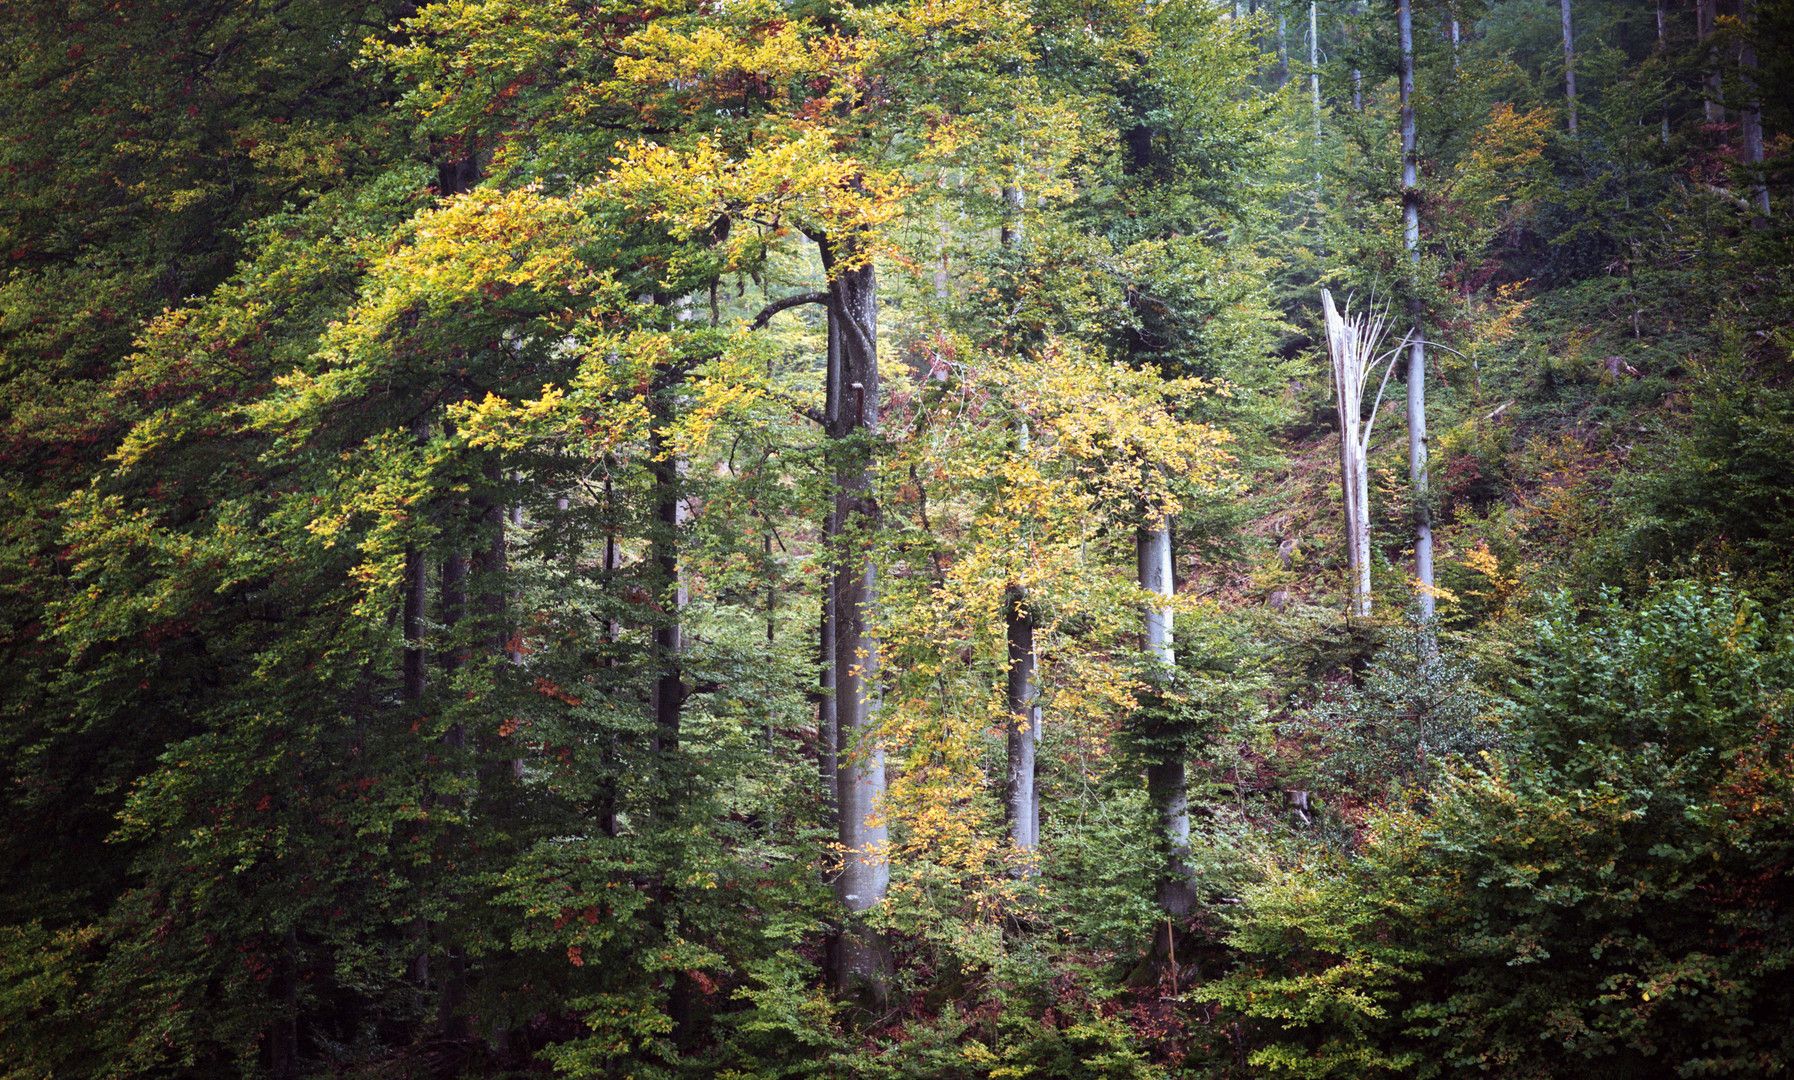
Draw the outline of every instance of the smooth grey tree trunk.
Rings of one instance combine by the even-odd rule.
[[[1769,192],[1763,175],[1765,152],[1760,99],[1756,80],[1757,58],[1750,32],[1753,12],[1750,0],[1740,0],[1740,16],[1745,21],[1747,33],[1740,43],[1739,63],[1745,98],[1740,116],[1740,132],[1743,163],[1751,170],[1752,180],[1749,202],[1755,211],[1752,225],[1757,229],[1768,229],[1770,210]]]
[[[1667,0],[1656,0],[1657,54],[1663,56],[1667,49],[1667,21],[1668,17]],[[1670,113],[1667,87],[1661,107],[1660,130],[1661,141],[1667,145],[1670,137]]]
[[[1158,814],[1166,860],[1158,891],[1159,907],[1168,916],[1181,917],[1193,910],[1195,899],[1189,866],[1190,835],[1184,755],[1181,749],[1164,751],[1146,767],[1148,798]],[[1142,590],[1151,597],[1142,610],[1142,649],[1153,658],[1159,677],[1169,679],[1175,668],[1174,615],[1169,603],[1173,579],[1169,523],[1161,517],[1136,533],[1138,579]]]
[[[1006,741],[1007,761],[1005,804],[1009,839],[1022,855],[1019,867],[1024,874],[1038,873],[1038,863],[1034,855],[1039,846],[1039,793],[1036,778],[1041,719],[1037,683],[1037,656],[1034,643],[1034,616],[1025,587],[1012,584],[1005,596],[1004,611],[1007,652],[1006,696],[1010,717]],[[1000,235],[1001,246],[1008,248],[1020,243],[1023,233],[1022,213],[1026,195],[1018,182],[1003,190],[1005,216]],[[1019,448],[1024,454],[1030,450],[1030,434],[1024,421],[1017,435]]]
[[[1709,68],[1705,78],[1704,111],[1706,123],[1710,125],[1722,125],[1725,121],[1725,109],[1723,105],[1723,90],[1718,51],[1715,47],[1709,50]],[[1697,0],[1696,9],[1698,39],[1703,42],[1712,37],[1717,28],[1717,0]]]
[[[1409,467],[1414,510],[1415,544],[1415,569],[1421,618],[1430,622],[1435,612],[1433,552],[1427,470],[1427,436],[1425,406],[1425,354],[1421,300],[1413,295],[1407,305],[1412,324],[1407,375],[1407,416],[1409,431]],[[1416,122],[1413,105],[1414,73],[1411,0],[1401,0],[1398,12],[1401,55],[1400,96],[1400,117],[1402,148],[1402,194],[1405,249],[1416,274],[1420,267],[1418,166]]]
[[[1277,56],[1277,64],[1275,78],[1275,86],[1281,90],[1287,83],[1289,74],[1289,54],[1287,34],[1287,16],[1280,11],[1277,18],[1276,44]]]
[[[877,432],[881,395],[877,348],[877,285],[874,267],[851,238],[842,243],[824,236],[819,244],[841,333],[834,422],[828,433],[839,447],[836,481],[833,592],[838,834],[844,860],[835,891],[849,918],[834,949],[839,992],[881,1005],[888,997],[891,960],[882,938],[864,926],[860,916],[884,900],[889,889],[888,830],[879,816],[885,788],[884,752],[876,733],[879,645],[872,623],[877,573],[869,543],[880,526],[880,513],[872,487],[872,439]]]
[[[1309,18],[1309,50],[1310,82],[1315,134],[1318,140],[1321,134],[1322,119],[1319,62],[1317,4],[1311,0]]]
[[[680,576],[680,531],[682,524],[681,479],[677,460],[665,451],[662,427],[671,420],[670,401],[651,406],[653,426],[649,438],[653,491],[654,523],[650,546],[660,594],[659,601],[664,607],[654,628],[656,679],[651,695],[656,745],[662,752],[678,749],[685,691],[681,674],[682,628],[680,619],[686,596]],[[670,398],[670,387],[661,392]]]
[[[1364,111],[1362,88],[1363,79],[1361,69],[1355,68],[1351,71],[1352,87],[1352,100],[1354,112],[1362,114]],[[1362,14],[1362,4],[1357,0],[1353,0],[1348,5],[1348,12],[1354,14]]]
[[[1564,61],[1564,74],[1569,134],[1575,136],[1578,132],[1577,97],[1575,80],[1574,41],[1572,25],[1572,7],[1571,0],[1560,0],[1560,4]]]
[[[831,579],[822,590],[817,648],[818,682],[816,700],[817,711],[818,763],[825,805],[824,812],[826,823],[838,829],[838,726],[836,700],[834,590]],[[841,332],[833,303],[827,307],[824,426],[826,435],[838,429],[840,404]],[[839,548],[840,532],[832,504],[823,523],[823,543],[832,560]]]
[[[1028,608],[1025,590],[1013,586],[1005,597],[1007,656],[1006,698],[1010,715],[1007,736],[1007,775],[1005,789],[1005,808],[1010,840],[1022,854],[1021,870],[1025,875],[1039,872],[1033,855],[1039,844],[1039,804],[1036,780],[1036,760],[1041,718],[1036,682],[1037,660],[1034,642],[1034,620]]]

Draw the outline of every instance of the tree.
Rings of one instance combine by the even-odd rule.
[[[1407,301],[1412,324],[1408,343],[1407,410],[1410,482],[1413,492],[1415,543],[1415,568],[1417,601],[1423,621],[1432,619],[1435,608],[1431,513],[1428,492],[1425,378],[1426,360],[1422,320],[1423,300],[1416,294]],[[1398,10],[1401,57],[1400,83],[1402,162],[1402,198],[1405,248],[1416,277],[1421,263],[1419,210],[1422,199],[1419,189],[1417,137],[1414,107],[1414,68],[1411,0],[1401,0]],[[1409,288],[1412,293],[1419,283],[1411,278]]]
[[[1388,315],[1360,315],[1355,318],[1337,311],[1330,291],[1323,289],[1321,295],[1336,397],[1336,411],[1340,433],[1341,482],[1344,505],[1349,601],[1348,612],[1356,618],[1369,618],[1371,609],[1368,453],[1376,415],[1399,346],[1388,355],[1392,357],[1366,420],[1363,411],[1364,391],[1378,361]]]
[[[0,713],[9,718],[0,744],[6,865],[33,888],[6,894],[7,917],[69,925],[90,921],[130,879],[128,845],[104,845],[124,795],[182,727],[183,707],[156,688],[118,682],[97,693],[88,682],[60,678],[70,659],[45,610],[68,596],[60,504],[94,477],[132,422],[153,411],[141,395],[110,392],[146,319],[226,280],[257,223],[325,193],[375,180],[400,153],[379,126],[376,83],[353,67],[361,31],[383,27],[399,5],[297,3],[279,9],[239,4],[12,4],[0,40],[0,77],[8,104],[0,121],[0,431],[1,490],[10,509],[0,548],[0,623],[8,627],[0,644]]]
[[[1576,136],[1578,128],[1576,101],[1575,56],[1571,12],[1571,0],[1560,0],[1563,44],[1565,97],[1568,114],[1568,131],[1572,137]]]
[[[1441,1076],[1480,1076],[1494,1060],[1516,1075],[1559,1075],[1568,1059],[1582,1075],[1618,1077],[1650,1069],[1774,1076],[1794,1053],[1783,1018],[1790,1003],[1784,972],[1791,955],[1785,919],[1788,846],[1785,793],[1791,781],[1785,720],[1790,643],[1753,605],[1720,586],[1683,582],[1664,586],[1633,611],[1603,599],[1585,622],[1563,601],[1540,623],[1529,685],[1508,714],[1508,752],[1460,762],[1425,793],[1431,808],[1395,807],[1374,816],[1359,854],[1295,872],[1270,866],[1267,881],[1250,888],[1232,940],[1247,962],[1200,993],[1262,1022],[1265,1038],[1250,1060],[1276,1074],[1307,1076],[1393,1075],[1425,1068]]]

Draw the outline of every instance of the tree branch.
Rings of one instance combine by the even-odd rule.
[[[829,292],[807,292],[786,297],[769,303],[756,315],[750,326],[750,331],[766,327],[773,316],[787,309],[808,304],[817,304],[828,305],[832,301]]]

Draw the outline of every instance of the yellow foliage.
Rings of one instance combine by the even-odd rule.
[[[886,463],[886,520],[892,549],[882,584],[888,616],[882,629],[884,665],[892,680],[881,711],[883,742],[897,753],[886,806],[895,821],[899,862],[935,867],[925,879],[938,886],[946,875],[992,918],[1008,903],[1007,854],[992,788],[1001,784],[983,771],[993,744],[1014,722],[1005,698],[1005,602],[1020,589],[1034,624],[1043,720],[1050,741],[1100,746],[1141,689],[1127,660],[1135,646],[1142,596],[1133,578],[1133,529],[1151,513],[1175,512],[1192,501],[1235,493],[1225,432],[1180,417],[1180,405],[1211,390],[1198,380],[1166,380],[1053,343],[1037,358],[980,357],[963,367],[960,380],[915,398],[908,437]]]

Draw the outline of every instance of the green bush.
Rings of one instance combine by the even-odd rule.
[[[1201,993],[1259,1025],[1253,1061],[1275,1076],[1778,1076],[1794,1065],[1794,986],[1788,978],[1794,946],[1794,639],[1729,587],[1684,583],[1662,588],[1633,612],[1611,599],[1582,614],[1561,601],[1540,624],[1531,677],[1509,719],[1510,754],[1445,776],[1427,813],[1398,808],[1371,819],[1359,857],[1273,868],[1248,891],[1231,940],[1241,954],[1236,970]]]

